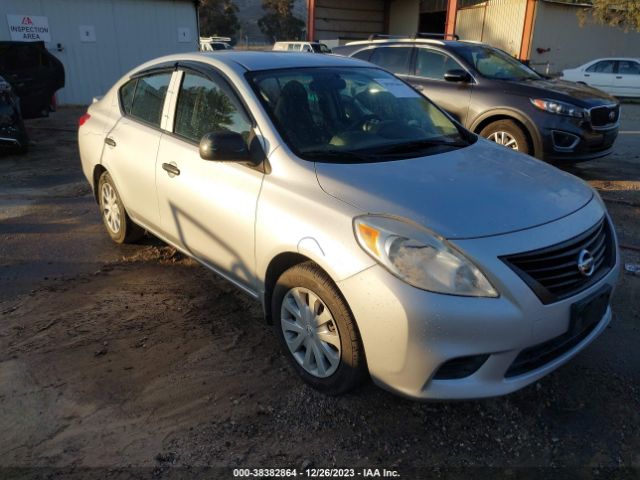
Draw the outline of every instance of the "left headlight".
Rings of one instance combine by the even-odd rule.
[[[536,108],[555,114],[569,116],[578,118],[582,118],[587,115],[587,111],[583,108],[564,102],[546,99],[533,99],[532,97],[531,102]]]
[[[403,220],[380,215],[367,215],[354,218],[354,230],[357,241],[364,250],[393,274],[405,282],[418,288],[432,292],[464,296],[487,297],[497,297],[498,293],[480,270],[468,259],[440,236],[423,228]]]

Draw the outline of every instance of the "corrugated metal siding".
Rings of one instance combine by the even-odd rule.
[[[620,28],[594,24],[589,22],[581,27],[577,15],[578,7],[538,1],[537,5],[531,49],[531,63],[538,71],[553,73],[559,73],[564,69],[577,67],[595,58],[615,56],[628,57],[640,57],[640,33],[631,31],[627,32]],[[538,48],[545,51],[539,53]]]
[[[59,102],[65,104],[88,104],[94,96],[103,94],[116,80],[133,67],[147,60],[170,53],[198,50],[197,22],[194,3],[183,0],[2,0],[0,10],[0,40],[10,40],[5,14],[21,14],[48,17],[52,42],[46,45],[65,65],[66,85],[58,94]],[[91,25],[95,27],[96,42],[80,42],[80,25]],[[190,28],[191,43],[178,42],[178,28]],[[54,49],[59,42],[64,49],[60,52]]]
[[[460,9],[457,14],[456,27],[456,33],[463,39],[481,41],[502,49],[516,57],[519,53],[521,44],[526,6],[526,2],[522,0],[490,0],[482,4],[476,6]]]
[[[321,39],[352,38],[365,38],[374,33],[380,33],[385,31],[385,9],[383,0],[363,0],[355,2],[346,2],[342,0],[317,0],[315,19],[316,38]]]
[[[485,12],[485,6],[479,6],[477,7],[471,7],[459,10],[457,13],[455,31],[458,36],[462,39],[476,41],[481,41],[483,30],[483,20]]]

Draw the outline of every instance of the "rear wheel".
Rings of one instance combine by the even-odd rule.
[[[104,224],[106,229],[113,241],[120,244],[125,243],[133,243],[140,239],[144,234],[144,229],[132,222],[127,213],[115,186],[108,172],[104,172],[100,177],[98,184],[98,194],[100,209]]]
[[[506,147],[526,154],[530,153],[530,149],[526,135],[522,128],[515,122],[511,120],[500,120],[491,123],[482,129],[480,133],[481,136],[498,144]]]
[[[347,392],[362,382],[367,373],[364,351],[355,321],[346,302],[329,276],[311,261],[293,267],[285,272],[277,281],[272,298],[272,314],[276,335],[280,338],[283,349],[295,369],[305,382],[324,393],[335,395]]]

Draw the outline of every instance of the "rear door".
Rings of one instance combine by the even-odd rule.
[[[186,69],[176,74],[181,77],[174,84],[177,95],[171,117],[160,142],[156,173],[162,230],[168,239],[234,282],[255,293],[254,221],[257,202],[264,175],[263,171],[238,163],[204,160],[199,155],[199,141],[207,133],[217,131],[231,131],[241,134],[249,145],[256,138],[256,128],[233,89],[221,76],[213,72],[205,74]]]
[[[457,120],[464,125],[466,121],[469,107],[470,97],[473,86],[473,82],[449,82],[444,79],[444,74],[451,70],[461,70],[466,71],[459,62],[445,52],[426,47],[419,46],[416,53],[414,72],[407,80],[426,96],[448,112]]]
[[[608,93],[613,93],[614,87],[615,68],[616,64],[615,60],[601,60],[586,68],[582,75],[582,79],[578,79],[577,81],[581,81],[585,83]]]
[[[619,60],[617,63],[617,72],[614,81],[614,86],[613,93],[618,96],[625,97],[636,97],[640,96],[640,62],[633,60]]]
[[[105,147],[103,151],[102,162],[111,175],[129,215],[139,223],[154,230],[158,229],[160,224],[155,182],[156,158],[161,136],[161,127],[166,120],[164,111],[166,94],[172,77],[172,70],[146,74],[133,79],[121,87],[119,94],[120,105],[123,115],[105,138]]]

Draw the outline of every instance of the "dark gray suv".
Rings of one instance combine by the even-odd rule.
[[[484,137],[510,148],[550,161],[584,161],[604,156],[610,153],[618,133],[620,105],[616,99],[598,90],[571,82],[544,77],[499,49],[484,44],[453,40],[411,37],[378,39],[373,37],[366,41],[353,42],[332,51],[337,54],[366,60],[389,70],[409,83],[447,111],[468,129]]]

